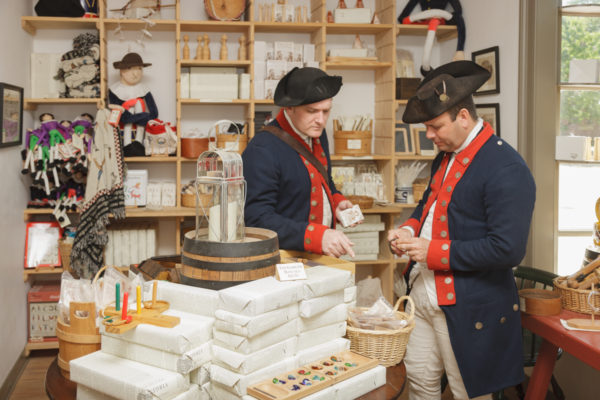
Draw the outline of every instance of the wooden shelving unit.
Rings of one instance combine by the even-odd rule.
[[[257,106],[273,106],[273,100],[254,99],[254,42],[256,34],[273,34],[275,41],[278,33],[303,33],[308,35],[315,46],[315,58],[323,69],[335,71],[343,75],[344,71],[366,70],[373,71],[375,96],[375,121],[373,155],[369,157],[349,157],[332,154],[333,163],[373,160],[383,176],[388,199],[394,199],[394,168],[399,161],[421,160],[428,161],[434,157],[394,154],[394,133],[397,108],[406,106],[406,100],[395,100],[395,68],[397,43],[401,43],[403,36],[426,36],[427,27],[419,25],[398,25],[395,19],[397,15],[396,2],[391,0],[375,0],[374,11],[380,16],[381,24],[338,24],[326,22],[327,10],[327,0],[305,0],[311,12],[310,21],[306,23],[287,23],[259,22],[255,20],[256,4],[251,4],[247,11],[247,21],[219,21],[189,20],[180,1],[175,0],[175,19],[155,20],[152,27],[139,20],[108,18],[107,1],[99,1],[100,17],[96,19],[40,17],[21,17],[22,28],[33,36],[40,29],[71,30],[76,31],[95,30],[99,33],[101,48],[101,99],[25,99],[25,109],[34,110],[41,106],[54,105],[66,106],[77,105],[88,106],[92,109],[101,105],[108,92],[107,61],[108,32],[117,29],[133,31],[144,28],[152,32],[174,32],[173,44],[177,73],[171,78],[176,91],[176,123],[178,135],[181,135],[182,109],[190,110],[209,105],[242,107],[251,136],[254,131],[254,116]],[[197,66],[224,67],[240,68],[251,74],[250,99],[227,101],[206,101],[182,98],[180,88],[181,68]],[[184,34],[190,35],[190,48],[198,33],[227,33],[244,34],[247,41],[248,60],[206,61],[180,58]],[[351,37],[356,34],[369,35],[374,37],[377,61],[367,61],[355,60],[347,62],[327,61],[327,47],[328,35],[347,35]],[[357,270],[380,278],[384,285],[384,294],[389,300],[393,299],[393,270],[399,262],[390,252],[384,239],[385,235],[381,235],[380,260],[357,263]],[[179,195],[176,207],[153,210],[142,208],[125,210],[127,218],[172,219],[176,224],[175,250],[179,252],[180,226],[184,218],[195,216],[195,208],[181,207],[181,200]],[[151,163],[156,166],[173,165],[177,194],[182,186],[182,170],[197,160],[181,157],[181,148],[178,142],[177,155],[173,157],[129,157],[124,160],[128,164]],[[415,204],[395,204],[387,206],[376,206],[363,212],[367,214],[381,214],[387,230],[392,227],[394,216],[413,208]],[[439,26],[437,34],[437,41],[449,40],[457,36],[455,26]],[[50,218],[52,209],[27,209],[24,213],[24,219]]]

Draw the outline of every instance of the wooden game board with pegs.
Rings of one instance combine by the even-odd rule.
[[[296,400],[329,387],[339,382],[359,374],[378,365],[378,360],[369,358],[348,350],[341,353],[328,357],[276,376],[270,379],[254,384],[247,389],[248,394],[262,400]]]
[[[141,309],[141,313],[137,314],[135,309],[128,310],[127,316],[131,317],[131,321],[118,324],[121,319],[122,311],[117,311],[114,306],[109,306],[104,309],[104,315],[107,317],[112,317],[116,324],[105,323],[106,332],[121,334],[133,328],[142,323],[150,324],[158,326],[171,328],[179,324],[181,318],[174,316],[163,315],[162,312],[166,311],[169,307],[169,303],[164,301],[155,301],[154,308],[146,308],[146,304],[151,303],[152,302],[145,302],[145,307]]]

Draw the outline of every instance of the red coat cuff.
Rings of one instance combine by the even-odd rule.
[[[404,227],[411,227],[415,233],[416,234],[419,230],[419,226],[420,224],[418,220],[413,218],[410,218],[403,224],[399,226],[399,228]]]
[[[450,260],[450,254],[451,240],[445,240],[438,239],[430,241],[427,257],[427,265],[430,270],[439,271],[450,271],[450,266],[449,262]]]
[[[305,231],[304,240],[304,247],[305,251],[312,252],[318,254],[322,254],[322,239],[325,232],[328,228],[327,226],[320,224],[309,223]]]
[[[338,206],[342,201],[347,200],[341,193],[336,193],[332,195],[333,201],[333,209],[334,215],[337,208]]]

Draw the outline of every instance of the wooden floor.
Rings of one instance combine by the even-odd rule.
[[[47,369],[50,364],[57,355],[57,350],[44,350],[42,351],[32,351],[27,361],[27,365],[18,380],[11,395],[8,400],[47,400],[44,383]],[[404,400],[408,399],[408,391],[406,387],[401,396],[396,399],[394,395],[386,400]],[[510,400],[514,400],[518,399],[515,391],[512,389],[506,391],[506,399]],[[453,397],[448,388],[442,395],[441,400],[453,400]],[[550,392],[546,399],[554,399]]]

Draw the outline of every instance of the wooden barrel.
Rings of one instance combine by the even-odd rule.
[[[276,233],[267,229],[246,227],[245,232],[245,239],[235,242],[217,242],[204,239],[195,240],[195,230],[185,233],[182,255],[181,283],[194,286],[217,290],[273,275],[275,274],[275,266],[280,260],[278,240]],[[208,234],[207,228],[199,230],[199,237],[206,238]]]
[[[100,350],[101,344],[101,337],[98,329],[95,323],[96,315],[95,302],[89,302],[85,303],[79,302],[70,302],[70,324],[65,323],[59,316],[57,321],[56,332],[58,338],[59,344],[58,365],[62,374],[66,379],[70,379],[70,372],[69,362],[74,359],[78,358],[90,353]]]

